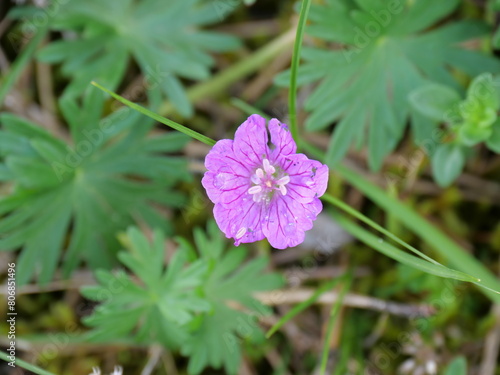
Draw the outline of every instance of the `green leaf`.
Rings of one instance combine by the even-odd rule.
[[[131,59],[137,64],[144,78],[142,85],[149,97],[152,90],[157,89],[176,106],[177,111],[184,116],[191,116],[193,111],[180,78],[186,78],[190,80],[206,80],[215,62],[210,53],[231,50],[239,47],[239,40],[232,36],[203,29],[206,25],[222,21],[221,15],[216,6],[203,0],[173,0],[165,7],[162,0],[134,1],[121,1],[119,6],[112,1],[89,0],[83,7],[79,0],[68,0],[59,5],[49,24],[51,30],[64,33],[71,32],[74,38],[54,41],[41,50],[38,57],[41,61],[61,64],[61,72],[71,80],[64,92],[65,96],[80,97],[92,80],[96,80],[115,90],[123,80]],[[43,9],[38,9],[29,19],[46,16]],[[231,6],[224,15],[235,9]],[[19,18],[23,17],[22,13],[16,12]]]
[[[498,121],[492,126],[492,132],[489,139],[486,142],[487,145],[489,149],[497,153],[500,153],[500,120],[496,120]]]
[[[322,46],[336,46],[329,49],[317,47],[302,49],[304,62],[298,71],[297,84],[319,83],[305,102],[305,108],[310,114],[306,122],[306,129],[311,131],[324,129],[336,123],[325,162],[331,166],[341,160],[353,144],[368,146],[370,169],[375,170],[380,168],[383,160],[396,146],[404,134],[411,108],[408,97],[415,89],[428,84],[438,84],[458,89],[459,85],[452,74],[455,69],[472,77],[485,71],[500,72],[500,61],[491,56],[460,48],[461,42],[488,34],[488,27],[484,24],[473,22],[458,22],[435,28],[430,27],[445,17],[458,6],[459,1],[435,2],[431,0],[417,0],[398,4],[381,2],[340,0],[312,4],[310,14],[311,24],[306,32],[320,39],[316,44]],[[277,83],[286,85],[290,76],[288,72],[276,79]],[[446,101],[438,103],[442,106],[453,102],[456,96],[449,92]]]
[[[102,121],[99,114],[103,106],[103,94],[97,90],[90,90],[79,105],[75,99],[66,98],[60,101],[62,113],[70,125],[74,147],[56,138],[35,124],[10,114],[1,114],[0,156],[2,160],[0,178],[13,186],[13,196],[0,198],[0,249],[11,251],[22,248],[20,258],[24,265],[18,284],[29,282],[36,273],[41,282],[49,282],[63,252],[62,270],[66,277],[82,262],[86,261],[91,269],[110,268],[116,261],[116,254],[119,249],[116,233],[137,222],[166,230],[173,228],[157,208],[181,206],[185,197],[171,188],[180,181],[190,179],[185,159],[178,157],[169,157],[164,153],[180,150],[189,138],[175,133],[166,133],[154,138],[147,137],[155,121],[141,118],[136,112],[114,114]],[[68,223],[73,223],[71,231]]]
[[[453,359],[446,368],[444,374],[445,375],[466,375],[467,373],[467,362],[466,358],[462,356],[458,356]]]
[[[459,94],[453,89],[447,86],[438,84],[427,84],[429,85],[422,86],[414,90],[409,97],[410,102],[415,110],[435,121],[442,122],[447,120],[446,115],[457,106],[461,99]]]
[[[492,134],[492,129],[488,128],[479,127],[475,124],[467,123],[463,123],[458,129],[458,141],[462,144],[469,147],[475,146],[479,143],[489,139]]]
[[[438,146],[431,160],[434,179],[442,187],[447,187],[459,176],[465,164],[466,159],[464,151],[460,145],[455,143],[446,143]]]
[[[467,99],[476,102],[476,106],[484,108],[488,108],[496,110],[500,107],[500,77],[493,77],[491,73],[483,73],[474,79],[470,85],[467,91]]]
[[[0,106],[2,106],[5,98],[13,86],[19,78],[27,65],[31,60],[36,50],[47,34],[48,29],[46,22],[42,26],[38,27],[36,35],[31,39],[22,52],[11,66],[7,74],[3,76],[0,82]]]
[[[225,245],[221,240],[220,233],[215,224],[210,222],[208,228],[208,236],[199,230],[196,233],[196,244],[202,257],[211,267],[208,277],[203,286],[204,294],[213,307],[211,312],[202,315],[196,325],[197,329],[190,338],[183,346],[182,353],[189,356],[188,374],[199,374],[205,367],[224,368],[227,374],[236,374],[241,360],[242,342],[247,341],[253,342],[258,337],[264,337],[257,321],[257,317],[269,314],[271,310],[253,298],[253,294],[258,291],[271,290],[282,286],[283,282],[282,278],[276,274],[264,273],[267,263],[267,259],[260,257],[241,265],[247,256],[246,250],[241,247],[237,248],[231,247],[224,252]]]
[[[207,310],[210,306],[207,301],[198,296],[197,290],[206,274],[206,264],[199,260],[187,266],[185,250],[177,250],[166,269],[163,262],[165,242],[164,235],[159,231],[155,231],[151,242],[136,228],[130,228],[122,239],[129,252],[120,252],[120,261],[129,268],[140,281],[140,284],[130,276],[122,272],[114,274],[101,270],[96,273],[100,286],[81,289],[84,296],[104,302],[84,322],[94,328],[89,334],[89,338],[94,341],[108,341],[128,337],[134,329],[139,329],[136,338],[140,342],[158,342],[175,349],[186,337],[188,325],[194,318],[194,314]],[[169,337],[171,332],[175,337]]]

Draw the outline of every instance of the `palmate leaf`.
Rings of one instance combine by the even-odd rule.
[[[189,356],[188,374],[199,374],[205,367],[224,368],[227,374],[236,374],[241,361],[243,341],[254,342],[260,337],[264,341],[264,336],[258,325],[257,318],[271,311],[252,297],[253,292],[275,289],[282,285],[283,279],[276,274],[264,272],[268,261],[262,257],[246,262],[247,253],[244,248],[226,248],[226,243],[212,220],[208,226],[208,235],[200,230],[195,231],[195,243],[200,256],[186,239],[178,238],[180,245],[164,269],[164,238],[160,231],[156,231],[151,242],[135,228],[129,229],[126,236],[120,237],[129,251],[119,253],[120,260],[133,274],[127,274],[122,271],[113,273],[101,270],[95,273],[100,285],[82,288],[83,295],[89,299],[102,302],[84,323],[94,328],[89,332],[89,339],[96,341],[115,341],[121,339],[129,339],[141,343],[157,342],[171,349],[180,349],[183,354]]]
[[[225,245],[214,222],[210,222],[208,228],[208,236],[200,230],[195,232],[196,245],[202,257],[209,265],[208,279],[203,283],[203,290],[208,301],[212,304],[213,310],[202,315],[196,323],[196,328],[182,349],[182,353],[190,358],[188,368],[189,374],[199,374],[205,367],[222,368],[229,374],[236,374],[240,365],[242,353],[241,343],[245,341],[255,342],[257,338],[264,338],[264,334],[258,324],[257,318],[270,313],[269,309],[251,296],[254,292],[274,289],[282,286],[283,280],[278,274],[264,274],[267,263],[266,258],[256,258],[242,266],[248,254],[244,248],[231,248],[224,253]]]
[[[472,77],[484,71],[500,72],[500,62],[494,58],[461,47],[459,43],[488,34],[488,28],[483,24],[467,21],[454,23],[429,31],[425,30],[456,8],[458,0],[439,2],[428,0],[418,0],[411,2],[352,0],[328,0],[325,4],[311,6],[310,18],[312,23],[305,32],[327,42],[341,43],[345,49],[304,48],[302,55],[305,61],[299,70],[298,83],[303,84],[319,81],[319,84],[306,101],[305,108],[312,113],[305,124],[308,130],[321,130],[338,120],[327,155],[327,163],[332,164],[338,162],[345,154],[351,144],[367,144],[369,152],[369,164],[372,169],[379,169],[384,157],[394,149],[404,132],[410,111],[408,97],[411,91],[429,81],[459,88],[449,68],[454,68]],[[277,77],[277,84],[286,85],[289,80],[289,72]],[[431,126],[427,135],[419,128],[419,137],[430,138]]]
[[[76,33],[76,38],[69,38],[52,42],[37,55],[41,61],[52,63],[61,63],[62,73],[72,79],[65,92],[66,95],[80,95],[92,80],[100,82],[114,91],[122,80],[131,59],[138,64],[144,77],[144,82],[147,87],[159,87],[180,113],[187,116],[192,114],[192,107],[187,97],[180,78],[203,80],[209,77],[214,61],[208,52],[221,52],[236,48],[240,44],[236,38],[215,32],[202,30],[204,26],[221,21],[221,12],[212,1],[200,0],[127,0],[113,1],[91,0],[83,2],[79,0],[68,0],[58,5],[57,10],[51,20],[51,29],[61,31],[72,31]],[[37,19],[34,14],[30,19]],[[12,14],[20,13],[22,9]]]
[[[186,250],[180,250],[175,253],[165,270],[164,258],[165,239],[161,231],[155,231],[151,243],[137,228],[130,228],[124,238],[128,251],[119,253],[120,261],[128,267],[139,280],[140,284],[122,271],[114,273],[102,270],[95,273],[100,285],[82,288],[82,294],[88,298],[102,302],[84,322],[93,328],[89,334],[89,341],[106,341],[127,338],[134,332],[136,341],[145,343],[158,342],[170,348],[177,348],[188,337],[187,325],[194,318],[194,314],[208,310],[210,306],[204,299],[198,296],[197,289],[205,277],[207,268],[205,262],[198,260],[186,266],[188,255]]]
[[[110,267],[114,262],[119,245],[115,234],[135,222],[140,222],[169,231],[169,223],[154,205],[176,207],[183,203],[183,196],[170,189],[177,181],[190,179],[185,159],[165,156],[165,152],[180,150],[190,138],[176,133],[167,133],[158,137],[146,136],[155,122],[124,108],[101,120],[100,115],[103,103],[102,94],[94,89],[86,94],[81,106],[67,98],[61,102],[61,108],[70,127],[74,144],[71,146],[53,136],[37,125],[10,114],[0,115],[0,164],[4,179],[13,185],[13,193],[0,199],[0,250],[10,251],[22,248],[18,263],[17,280],[19,284],[27,283],[35,273],[42,284],[49,281],[62,257],[64,275],[68,276],[80,262],[85,261],[93,269]]]

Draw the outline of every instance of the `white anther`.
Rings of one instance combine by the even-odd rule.
[[[285,176],[281,178],[277,181],[276,180],[276,185],[279,185],[280,186],[288,184],[290,182],[290,178],[287,174],[287,176]]]
[[[260,193],[262,191],[262,187],[257,185],[258,186],[254,186],[248,189],[248,193],[253,195],[256,194]]]
[[[264,171],[260,168],[259,168],[255,171],[255,175],[260,179],[262,179],[264,176]]]
[[[270,163],[268,159],[264,159],[263,162],[264,172],[265,170],[266,174],[271,175],[276,171],[274,167],[270,165]]]
[[[285,196],[287,194],[287,190],[285,186],[286,185],[281,185],[280,184],[279,189],[283,196]]]

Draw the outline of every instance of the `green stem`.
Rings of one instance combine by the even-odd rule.
[[[299,21],[295,40],[291,66],[290,86],[289,93],[289,118],[291,133],[298,146],[300,140],[297,122],[297,111],[296,107],[297,91],[297,82],[298,70],[300,63],[300,59],[303,37],[311,2],[311,0],[303,0],[301,7]]]
[[[228,87],[233,83],[256,71],[261,67],[266,65],[275,57],[289,48],[293,42],[295,34],[295,29],[291,29],[256,52],[249,57],[245,58],[239,62],[226,69],[212,79],[194,86],[187,93],[188,97],[192,103],[207,97],[213,97],[219,94],[223,94]],[[175,108],[170,102],[166,102],[159,108],[159,113],[164,116],[175,112]]]
[[[47,33],[48,27],[41,27],[38,31],[34,37],[29,41],[25,48],[20,55],[11,66],[11,68],[0,84],[0,106],[2,105],[6,96],[10,91],[13,85],[16,83],[24,69],[29,62],[36,51],[37,47],[45,37]]]
[[[34,373],[40,375],[54,375],[53,373],[49,372],[29,363],[20,359],[16,358],[14,364]],[[11,362],[11,361],[8,354],[2,351],[0,351],[0,359],[2,359],[6,361],[7,362]]]

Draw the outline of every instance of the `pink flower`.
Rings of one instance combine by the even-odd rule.
[[[254,242],[266,237],[272,246],[278,249],[296,246],[304,241],[305,231],[311,229],[314,221],[323,208],[319,198],[326,190],[328,178],[328,167],[317,161],[308,159],[304,154],[296,154],[296,145],[287,126],[272,118],[266,128],[266,120],[258,115],[252,115],[237,129],[234,140],[225,139],[217,142],[204,160],[207,171],[202,179],[202,183],[211,201],[215,204],[214,211],[215,221],[228,238],[234,238],[236,244]]]

